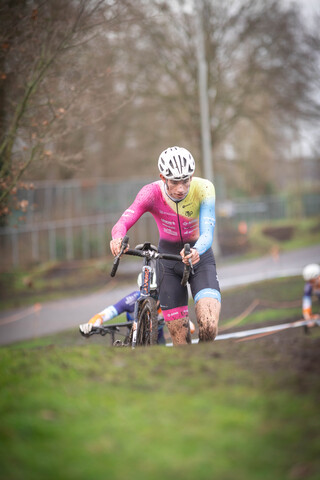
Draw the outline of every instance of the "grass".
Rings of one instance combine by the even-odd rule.
[[[76,295],[83,295],[104,286],[108,282],[110,277],[107,273],[111,270],[111,261],[97,260],[90,260],[86,261],[62,262],[49,262],[31,267],[27,270],[14,270],[10,272],[4,272],[0,273],[0,309],[4,310],[18,307],[31,305],[35,303],[49,301]]]
[[[252,225],[249,229],[248,239],[250,246],[246,256],[247,258],[251,258],[277,251],[288,251],[313,245],[319,244],[320,220],[319,216],[315,217],[301,219],[301,218],[286,219],[257,223]],[[292,236],[286,239],[280,240],[267,235],[264,232],[266,228],[272,228],[276,229],[279,228],[292,227]]]
[[[301,317],[301,308],[286,308],[281,310],[277,309],[269,309],[257,312],[250,315],[244,319],[241,323],[241,325],[265,322],[269,322],[270,323],[275,322],[277,323],[291,319],[295,316]]]
[[[243,325],[264,322],[270,322],[275,321],[279,323],[290,320],[299,320],[302,316],[302,309],[303,281],[299,275],[294,277],[282,278],[269,280],[235,288],[223,292],[222,299],[221,326],[226,327],[229,325]]]
[[[0,348],[0,480],[82,480],[165,479],[273,480],[318,479],[320,468],[319,366],[320,334],[315,327],[309,335],[304,335],[300,328],[256,340],[244,342],[223,341],[210,344],[176,348],[155,347],[143,349],[106,348],[107,339],[97,336],[85,339],[75,330]],[[252,301],[289,303],[301,298],[303,285],[300,277],[272,280],[224,292],[221,325],[225,325],[242,313]],[[292,310],[260,306],[238,324],[243,325],[276,318],[277,322],[294,318]],[[301,316],[300,307],[295,307],[297,319]]]
[[[320,466],[318,454],[319,443],[318,386],[310,384],[304,393],[297,393],[297,375],[293,372],[278,371],[274,376],[270,371],[263,372],[263,379],[258,369],[250,367],[250,362],[237,362],[237,356],[246,357],[248,345],[236,345],[236,355],[229,355],[223,347],[207,345],[188,348],[168,349],[157,347],[133,351],[125,349],[106,349],[100,345],[82,347],[0,348],[0,408],[2,419],[0,427],[1,478],[8,480],[31,479],[122,479],[195,479],[268,479],[317,478],[317,470]]]
[[[241,286],[222,292],[222,308],[220,318],[220,328],[221,332],[233,326],[242,327],[258,323],[272,322],[279,323],[301,319],[301,302],[303,290],[303,282],[300,276],[295,277],[281,278],[264,281],[245,286]],[[22,342],[21,346],[30,348],[41,347],[51,345],[65,346],[76,345],[86,345],[88,342],[81,337],[77,329],[73,329],[69,331],[64,331],[50,336],[37,338]],[[105,345],[110,343],[108,337],[102,337],[98,334],[90,338],[90,342],[99,345]],[[189,308],[191,318],[195,323],[195,317],[193,301],[190,299]],[[124,314],[110,321],[110,323],[121,322],[126,322],[126,315]],[[255,304],[259,299],[259,303],[251,311],[250,306]],[[168,335],[166,327],[164,332]],[[198,336],[196,331],[194,337]]]

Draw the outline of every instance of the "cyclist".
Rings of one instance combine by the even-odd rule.
[[[95,315],[90,319],[88,323],[83,324],[79,325],[79,329],[81,333],[85,335],[89,334],[93,326],[100,326],[104,323],[122,314],[122,313],[126,313],[127,321],[133,321],[134,317],[133,315],[134,311],[135,302],[140,296],[140,291],[133,291],[121,299],[115,304],[107,307],[99,313]],[[159,325],[158,334],[158,344],[166,344],[163,330],[163,325]],[[159,307],[158,312],[158,318],[161,319],[162,315],[161,309]]]
[[[127,321],[133,321],[134,317],[134,308],[136,300],[140,297],[140,291],[133,291],[121,299],[115,304],[107,307],[103,310],[91,318],[88,323],[83,324],[79,325],[80,334],[87,335],[91,332],[93,326],[101,326],[105,322],[109,321],[114,318],[122,314],[122,313],[126,313]],[[158,333],[158,344],[165,345],[166,343],[163,330],[163,325],[159,324]],[[158,320],[163,320],[163,315],[161,310],[159,306],[158,311]],[[192,322],[190,320],[190,327],[191,333],[194,333],[195,328]]]
[[[304,292],[302,302],[302,311],[304,319],[311,321],[309,326],[314,326],[315,322],[312,322],[312,320],[319,320],[320,316],[312,313],[312,296],[315,294],[320,302],[320,267],[318,264],[314,263],[305,266],[303,270],[303,277],[305,281]]]
[[[213,341],[217,333],[221,302],[220,288],[216,272],[216,266],[212,248],[215,219],[215,190],[211,181],[193,176],[195,169],[195,162],[190,152],[184,148],[175,146],[168,148],[161,153],[158,160],[158,166],[160,173],[160,180],[144,186],[137,195],[135,200],[113,227],[110,248],[113,255],[119,254],[123,237],[145,212],[151,212],[158,226],[160,237],[158,251],[181,255],[183,263],[193,265],[193,271],[190,275],[189,282],[194,300],[200,341]],[[191,341],[188,318],[188,288],[180,286],[183,273],[183,264],[179,262],[160,260],[158,264],[158,276],[161,308],[174,345],[189,343]],[[183,249],[184,243],[190,243],[191,253],[185,257]]]

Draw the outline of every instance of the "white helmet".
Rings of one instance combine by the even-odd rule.
[[[195,162],[193,157],[189,151],[181,147],[175,146],[166,149],[160,154],[158,162],[158,167],[161,174],[167,179],[180,180],[192,176],[195,170]]]
[[[319,275],[320,277],[320,266],[317,264],[310,264],[306,266],[305,266],[303,270],[303,277],[305,281],[309,281],[318,277]]]

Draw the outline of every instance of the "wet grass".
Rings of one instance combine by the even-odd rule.
[[[233,255],[231,261],[240,261],[244,259],[251,259],[270,254],[275,255],[284,252],[319,244],[320,220],[320,216],[305,218],[293,218],[254,223],[248,226],[248,233],[247,238],[248,242],[246,251],[237,256],[236,249]],[[277,231],[280,231],[287,228],[292,229],[292,235],[287,238],[277,235]],[[266,233],[267,230],[273,230],[275,236]]]
[[[154,347],[147,349],[115,349],[93,344],[60,346],[54,345],[33,347],[25,345],[0,349],[0,438],[1,480],[31,480],[134,479],[213,479],[232,480],[317,479],[319,474],[320,421],[318,413],[319,378],[318,359],[311,356],[320,349],[314,337],[301,335],[287,351],[276,342],[249,342],[245,344],[226,342],[177,348]],[[311,370],[296,362],[307,348],[310,355]]]
[[[16,270],[0,273],[0,310],[32,305],[36,303],[41,303],[70,297],[71,296],[79,296],[90,293],[106,286],[110,280],[111,258],[109,261],[95,260],[67,262],[51,262],[31,267],[27,270]],[[119,276],[119,280],[127,280]]]
[[[75,329],[54,335],[0,348],[0,480],[80,480],[165,479],[273,480],[318,479],[320,468],[319,452],[320,440],[319,394],[320,328],[315,328],[306,336],[300,328],[256,340],[243,341],[218,341],[210,344],[176,348],[155,347],[144,349],[108,348],[108,338],[97,336],[84,339]],[[267,281],[228,291],[223,294],[221,328],[239,316],[254,300],[261,299],[267,306],[261,306],[243,318],[238,325],[295,319],[302,315],[299,307],[281,309],[279,305],[300,301],[303,285],[300,276]]]
[[[222,308],[220,325],[223,327],[234,325],[243,325],[270,321],[280,323],[287,321],[297,320],[302,318],[302,299],[304,283],[300,276],[293,277],[274,279],[239,287],[225,291],[222,296]]]

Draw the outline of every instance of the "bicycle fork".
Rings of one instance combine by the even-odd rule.
[[[132,346],[133,350],[136,347],[137,337],[139,318],[139,310],[140,304],[146,297],[150,296],[150,291],[151,279],[152,269],[150,266],[144,265],[142,268],[142,280],[140,288],[141,295],[139,299],[136,301],[134,311],[134,321],[132,327],[133,331],[132,340]]]

